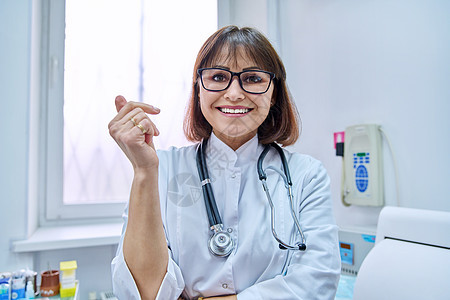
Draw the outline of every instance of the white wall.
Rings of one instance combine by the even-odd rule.
[[[0,272],[10,270],[19,266],[26,267],[33,267],[31,255],[15,254],[9,251],[12,241],[25,238],[27,226],[27,206],[28,136],[28,114],[30,58],[30,42],[31,6],[28,1],[12,1],[0,1],[0,127],[1,144],[0,149],[0,193],[1,213],[0,224],[2,231],[0,241]]]
[[[227,25],[232,25],[256,27],[265,34],[269,38],[278,52],[280,43],[279,41],[280,35],[278,18],[279,20],[279,7],[278,0],[218,0],[218,27],[220,28]]]
[[[450,188],[449,179],[450,159],[445,155],[450,146],[450,2],[445,0],[341,0],[323,1],[309,0],[257,1],[246,0],[234,3],[233,9],[241,12],[223,23],[235,23],[239,25],[256,24],[276,43],[287,69],[289,86],[301,114],[303,129],[300,141],[293,148],[297,151],[310,154],[324,162],[332,180],[332,190],[335,213],[339,226],[368,226],[376,224],[380,208],[344,207],[340,202],[341,157],[335,157],[333,145],[333,132],[344,130],[346,126],[362,123],[376,123],[382,125],[391,141],[398,165],[401,206],[450,211]],[[385,165],[386,204],[396,204],[395,181],[391,155],[384,143]],[[258,10],[247,9],[249,5],[266,7],[274,2],[278,10],[275,19],[254,16]],[[276,40],[268,29],[277,26],[279,31]],[[270,10],[264,10],[267,16]]]
[[[399,175],[400,205],[408,207],[450,211],[450,191],[449,178],[450,160],[445,154],[450,147],[450,20],[450,2],[445,0],[385,0],[371,1],[367,0],[312,1],[281,1],[281,14],[282,52],[289,76],[289,84],[303,118],[303,129],[302,140],[296,148],[301,151],[310,153],[322,160],[328,169],[332,178],[336,215],[340,225],[367,225],[376,221],[378,210],[361,207],[344,208],[338,201],[341,166],[341,161],[333,155],[332,132],[344,130],[346,126],[361,123],[376,123],[382,125],[390,139],[396,156]],[[387,204],[395,204],[395,183],[390,153],[385,151],[386,200]]]

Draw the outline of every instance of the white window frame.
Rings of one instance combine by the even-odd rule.
[[[96,223],[100,223],[120,220],[125,206],[125,202],[119,203],[84,204],[64,204],[63,200],[64,148],[64,115],[63,111],[64,99],[64,75],[65,19],[65,0],[41,0],[42,7],[41,54],[41,90],[40,101],[41,109],[40,114],[39,135],[40,139],[39,152],[40,161],[39,165],[40,207],[40,214],[39,221],[41,226],[60,224]]]

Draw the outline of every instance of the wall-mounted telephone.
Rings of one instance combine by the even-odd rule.
[[[384,205],[383,163],[382,157],[381,138],[380,126],[373,124],[358,125],[350,126],[345,129],[344,158],[344,178],[342,194],[342,201],[347,205],[380,206]]]

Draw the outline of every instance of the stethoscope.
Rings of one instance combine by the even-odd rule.
[[[292,191],[292,183],[286,158],[280,146],[275,143],[271,143],[266,145],[258,160],[257,167],[258,174],[269,203],[271,210],[271,225],[272,233],[275,239],[279,244],[279,248],[283,250],[298,250],[302,251],[306,250],[306,241],[295,212]],[[262,167],[264,159],[271,147],[275,148],[279,154],[282,161],[286,184],[289,194],[291,213],[293,219],[301,238],[301,242],[297,242],[294,246],[288,244],[282,241],[277,235],[275,227],[275,208],[270,195],[266,182],[267,176]],[[229,232],[225,231],[216,203],[212,189],[211,182],[206,165],[205,153],[207,140],[206,138],[199,145],[197,149],[197,156],[196,158],[198,171],[201,182],[204,200],[210,227],[213,233],[208,242],[208,247],[211,253],[220,257],[226,257],[234,250],[235,244]]]

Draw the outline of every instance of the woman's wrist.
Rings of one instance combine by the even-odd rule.
[[[147,210],[155,208],[152,206],[146,206],[151,203],[160,205],[159,204],[158,179],[158,170],[152,169],[135,169],[132,185],[130,197],[130,203],[145,205],[139,209]]]
[[[134,179],[137,180],[144,180],[146,181],[150,179],[158,176],[158,166],[154,167],[150,167],[146,168],[136,167],[134,169]]]

